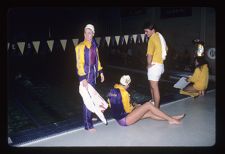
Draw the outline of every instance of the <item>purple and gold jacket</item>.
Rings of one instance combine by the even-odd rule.
[[[89,81],[91,80],[95,80],[102,71],[103,67],[102,67],[99,59],[99,55],[97,46],[95,41],[93,39],[91,43],[86,40],[84,40],[84,41],[78,44],[75,48],[76,53],[77,69],[77,73],[79,77],[79,81],[86,79]],[[91,64],[91,56],[90,51],[92,48],[92,53],[93,51],[96,56],[95,57],[95,63],[93,64]],[[90,74],[93,73],[95,74],[95,79],[90,79]],[[92,69],[93,67],[97,70]]]

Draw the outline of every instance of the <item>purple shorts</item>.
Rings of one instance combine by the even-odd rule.
[[[119,120],[116,121],[119,123],[119,125],[123,126],[127,126],[126,121],[126,117],[123,118]]]

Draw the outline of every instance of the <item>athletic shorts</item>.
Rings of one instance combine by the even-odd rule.
[[[155,81],[159,81],[159,80],[161,76],[164,72],[164,64],[154,64],[152,67],[148,68],[148,73],[147,71],[148,79],[149,80]]]
[[[126,117],[123,118],[119,120],[116,121],[119,123],[119,125],[123,126],[127,126],[126,121]]]

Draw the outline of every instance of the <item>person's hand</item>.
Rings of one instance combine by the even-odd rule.
[[[104,74],[102,73],[100,74],[101,78],[101,82],[104,82]]]
[[[82,82],[84,88],[85,87],[87,90],[88,86],[88,82],[85,78]]]

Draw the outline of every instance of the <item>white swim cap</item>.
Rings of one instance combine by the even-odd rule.
[[[93,25],[92,24],[88,24],[85,26],[85,30],[86,28],[90,29],[93,33],[95,33],[95,29]]]
[[[131,81],[131,79],[129,75],[123,75],[120,80],[120,83],[125,86],[129,85]]]

